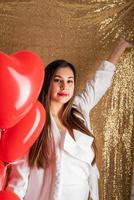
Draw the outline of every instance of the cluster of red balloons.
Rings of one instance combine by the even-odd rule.
[[[4,52],[0,52],[0,111],[0,199],[5,200],[19,200],[16,194],[6,190],[3,190],[6,180],[6,175],[5,173],[6,167],[3,162],[9,163],[17,160],[21,156],[28,151],[39,135],[44,125],[46,117],[45,110],[41,103],[37,101],[37,99],[41,89],[44,77],[44,65],[42,61],[38,55],[31,51],[19,51],[13,54],[7,56]]]

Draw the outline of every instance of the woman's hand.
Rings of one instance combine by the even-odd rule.
[[[125,39],[122,37],[120,37],[119,42],[119,44],[124,46],[126,48],[133,48],[134,46],[134,40],[133,42],[129,42]]]
[[[133,48],[134,47],[134,43],[129,42],[125,40],[125,39],[121,37],[118,42],[116,46],[111,54],[108,59],[108,61],[114,64],[117,64],[118,61],[121,56],[125,50],[129,48]]]

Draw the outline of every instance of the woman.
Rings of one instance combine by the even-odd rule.
[[[42,132],[37,140],[30,150],[29,153],[12,165],[12,170],[9,183],[8,184],[7,189],[16,193],[21,199],[28,200],[86,200],[90,197],[94,200],[98,200],[98,183],[99,173],[95,161],[95,157],[96,153],[95,148],[95,141],[90,127],[89,114],[90,111],[102,97],[111,84],[111,82],[115,69],[115,65],[125,49],[134,46],[122,39],[121,39],[108,60],[103,62],[97,72],[94,79],[90,82],[88,82],[83,92],[77,96],[75,96],[76,78],[75,70],[73,65],[63,60],[58,60],[51,63],[46,67],[45,71],[46,75],[39,99],[45,106],[47,117],[46,123]]]

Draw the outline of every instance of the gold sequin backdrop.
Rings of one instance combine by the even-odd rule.
[[[100,60],[105,59],[112,50],[116,42],[118,35],[122,35],[131,41],[134,37],[134,0],[48,0],[0,0],[0,50],[9,53],[22,49],[29,49],[38,53],[44,60],[46,64],[55,59],[60,58],[66,59],[73,63],[77,66],[79,82],[79,91],[83,87],[86,80],[92,78]],[[113,80],[113,84],[104,97],[94,109],[91,114],[92,124],[97,140],[98,152],[98,162],[101,174],[100,187],[100,200],[129,200],[130,196],[130,189],[132,172],[133,150],[133,105],[134,83],[133,79],[134,75],[134,51],[132,50],[125,53],[118,64],[116,73]]]

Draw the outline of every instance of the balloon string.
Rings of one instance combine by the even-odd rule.
[[[2,130],[2,129],[0,129],[0,138],[1,140]]]
[[[4,169],[2,174],[1,177],[4,178],[6,174],[7,168],[7,166],[4,166]]]
[[[2,136],[2,134],[6,132],[6,129],[2,128],[0,128],[0,140]]]
[[[13,164],[17,164],[23,162],[24,162],[24,160],[20,160],[18,161],[14,161],[6,164],[6,168],[7,167]]]
[[[4,167],[0,174],[0,191],[2,191],[5,186],[6,180],[7,166],[4,166]]]

